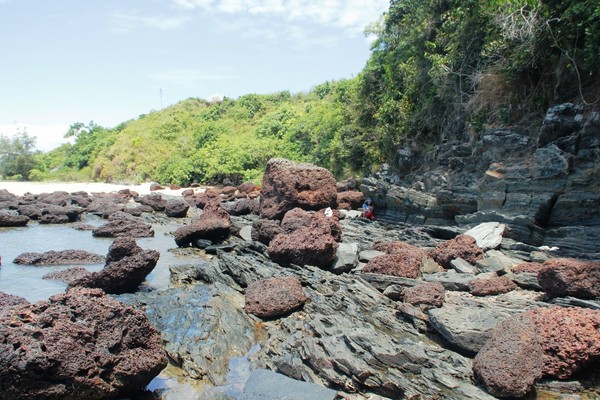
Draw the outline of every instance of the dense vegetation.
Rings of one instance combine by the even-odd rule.
[[[367,30],[377,36],[370,59],[361,74],[354,79],[324,83],[303,94],[278,93],[267,95],[252,94],[219,102],[189,99],[161,111],[155,111],[110,129],[93,124],[75,123],[66,134],[75,141],[44,155],[26,154],[36,163],[26,165],[30,172],[2,166],[0,173],[5,176],[16,175],[31,179],[90,179],[108,181],[139,181],[154,180],[164,183],[259,181],[266,160],[274,156],[310,162],[329,168],[339,177],[367,173],[382,162],[394,163],[398,148],[406,145],[413,151],[427,151],[442,140],[466,141],[475,139],[486,125],[535,124],[548,106],[565,100],[600,106],[600,1],[589,0],[391,0],[389,11]],[[12,158],[0,154],[0,164],[6,165]]]

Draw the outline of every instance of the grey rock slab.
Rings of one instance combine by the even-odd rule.
[[[484,251],[490,249],[495,249],[499,247],[503,238],[503,233],[505,229],[505,225],[498,222],[488,222],[477,225],[463,234],[471,236],[476,240],[478,246],[482,248]]]
[[[337,392],[333,390],[314,384],[293,379],[269,370],[259,369],[252,372],[246,383],[240,400],[303,400],[307,399],[316,400],[335,400]]]
[[[491,330],[499,323],[510,317],[509,313],[488,308],[477,308],[468,306],[456,305],[445,305],[441,308],[428,310],[429,320],[434,329],[453,345],[468,352],[476,353],[480,350],[491,335]]]
[[[358,244],[354,243],[339,243],[336,254],[336,257],[334,261],[334,265],[331,267],[330,271],[337,274],[341,273],[348,272],[353,269],[358,265]]]
[[[457,258],[453,260],[452,259],[451,264],[458,273],[468,274],[475,275],[479,272],[477,268],[461,258]]]
[[[376,257],[386,254],[387,253],[376,250],[364,250],[359,253],[359,260],[363,262],[367,262],[371,260]]]
[[[424,276],[424,280],[427,282],[438,282],[442,284],[446,290],[455,291],[468,291],[468,283],[475,278],[475,275],[464,273],[458,273],[453,270],[448,270],[450,271],[436,273]]]
[[[252,240],[251,234],[252,228],[252,226],[250,225],[246,225],[240,229],[239,236],[244,240],[248,242],[251,242]]]
[[[486,272],[498,272],[500,273],[511,272],[513,267],[517,264],[521,263],[523,261],[521,260],[514,259],[506,255],[499,251],[495,250],[489,250],[486,254],[484,259],[477,261],[476,266],[480,268],[481,271]]]

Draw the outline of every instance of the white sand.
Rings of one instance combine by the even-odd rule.
[[[118,191],[122,189],[129,189],[142,195],[150,193],[150,183],[146,183],[138,185],[99,183],[94,182],[88,183],[56,182],[14,182],[0,181],[0,190],[5,189],[13,194],[21,196],[26,193],[38,194],[41,193],[50,193],[56,191],[63,191],[70,192],[84,191],[88,193],[101,192],[109,193]],[[172,190],[167,188],[156,192],[168,195],[180,195],[184,189]],[[205,189],[196,188],[196,193]]]

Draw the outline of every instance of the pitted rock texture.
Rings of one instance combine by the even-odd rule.
[[[154,237],[154,231],[152,226],[144,222],[143,218],[133,216],[123,211],[116,211],[108,217],[109,221],[108,223],[98,227],[92,231],[93,236],[98,237]]]
[[[517,286],[511,279],[506,276],[500,276],[484,279],[474,279],[468,283],[469,291],[473,296],[486,296],[507,293],[517,288]]]
[[[473,237],[465,235],[460,235],[455,238],[439,244],[430,254],[433,259],[444,268],[452,268],[451,261],[457,258],[461,258],[473,265],[484,256],[483,250],[477,246],[476,241]]]
[[[135,292],[156,265],[160,256],[159,252],[154,250],[144,250],[138,246],[133,238],[122,237],[116,239],[109,249],[106,266],[100,271],[92,273],[70,283],[68,287],[77,287],[100,288],[110,294],[117,294]]]
[[[76,288],[41,302],[16,308],[7,314],[0,316],[0,397],[6,399],[46,399],[51,400],[106,399],[125,397],[142,389],[168,364],[160,334],[149,322],[144,314],[107,296],[99,289]]]
[[[446,292],[444,286],[439,283],[424,283],[408,288],[402,289],[402,301],[410,304],[414,306],[437,307],[441,307],[444,301]]]
[[[27,225],[30,219],[28,216],[22,215],[17,215],[13,213],[5,211],[0,211],[0,227],[16,227],[23,226]]]
[[[338,208],[341,209],[350,210],[360,208],[363,203],[365,199],[364,194],[359,191],[345,191],[343,192],[338,192],[337,197]]]
[[[283,159],[270,159],[267,164],[262,184],[260,203],[260,218],[275,219],[281,219],[287,211],[297,207],[307,210],[320,210],[328,207],[336,208],[337,202],[337,193],[336,180],[328,170],[309,164],[296,163]]]
[[[165,208],[165,214],[169,217],[178,218],[182,218],[186,217],[189,209],[189,204],[183,200],[179,199],[171,199],[166,201]]]
[[[26,265],[62,265],[85,264],[97,264],[102,263],[106,260],[104,256],[81,250],[64,250],[60,251],[51,251],[40,253],[23,253],[14,259],[12,263]]]
[[[592,299],[600,296],[600,262],[586,261],[571,259],[551,259],[543,263],[544,268],[538,272],[538,281],[544,292],[557,297],[571,296],[584,299]]]
[[[258,219],[252,223],[251,236],[252,240],[258,241],[266,245],[268,245],[274,237],[283,232],[278,221],[276,220],[262,219]]]
[[[342,229],[339,220],[339,213],[333,212],[332,216],[328,217],[321,211],[318,212],[306,211],[300,208],[294,208],[286,213],[281,221],[280,226],[284,233],[290,233],[300,228],[315,224],[322,225],[329,224],[331,229],[331,234],[337,242],[341,241],[342,237]]]
[[[245,309],[247,312],[262,318],[275,318],[287,315],[302,307],[308,299],[303,290],[299,279],[291,277],[280,277],[261,280],[253,283],[248,286],[245,291]]]
[[[410,250],[406,250],[404,251],[381,255],[370,260],[362,271],[368,273],[375,273],[416,279],[419,276],[422,259],[418,253],[415,253]]]
[[[230,215],[220,206],[220,197],[206,197],[206,202],[204,205],[203,212],[199,219],[195,220],[191,224],[178,228],[173,235],[177,246],[182,247],[193,245],[195,241],[202,239],[217,242],[227,238],[230,234],[231,224]]]

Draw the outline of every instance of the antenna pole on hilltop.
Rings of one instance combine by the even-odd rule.
[[[162,87],[159,91],[160,101],[160,107],[162,111],[163,108],[163,92]]]

